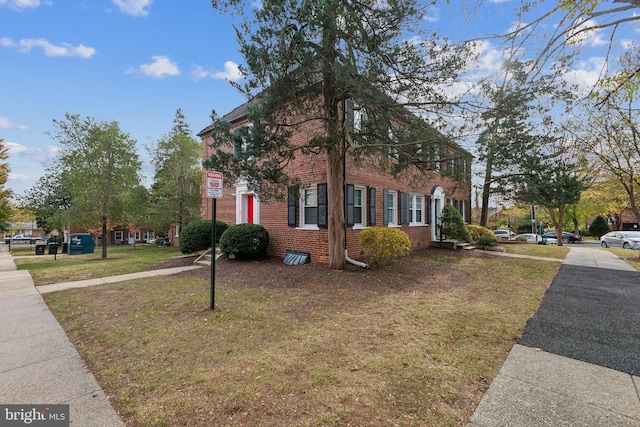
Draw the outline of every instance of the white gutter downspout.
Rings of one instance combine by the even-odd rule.
[[[367,269],[369,269],[369,265],[365,263],[351,259],[352,258],[349,258],[347,249],[345,249],[345,258],[347,262],[360,267]]]

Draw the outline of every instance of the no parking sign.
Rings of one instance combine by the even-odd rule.
[[[207,171],[207,198],[222,198],[223,179],[223,175],[221,172]]]

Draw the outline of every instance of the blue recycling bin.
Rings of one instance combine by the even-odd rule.
[[[68,251],[69,255],[94,253],[94,249],[95,245],[93,238],[89,233],[77,233],[71,235],[68,247]]]

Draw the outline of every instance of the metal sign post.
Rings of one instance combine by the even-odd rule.
[[[212,216],[211,239],[211,262],[210,285],[210,309],[215,310],[215,273],[216,251],[216,236],[217,230],[216,226],[217,206],[217,198],[222,197],[223,179],[223,175],[219,172],[207,171],[207,197],[212,199]]]

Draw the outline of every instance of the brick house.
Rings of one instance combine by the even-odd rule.
[[[349,257],[356,259],[361,258],[358,243],[358,234],[361,229],[371,226],[398,227],[408,234],[414,250],[429,246],[431,241],[438,238],[438,229],[434,225],[445,203],[452,204],[459,210],[466,222],[471,222],[471,154],[454,143],[444,140],[436,159],[438,165],[432,177],[418,185],[412,185],[410,179],[396,178],[365,162],[357,162],[349,156],[345,156],[345,194],[346,244]],[[284,258],[287,250],[311,253],[311,262],[328,263],[328,236],[326,212],[328,207],[326,160],[324,155],[300,155],[288,165],[288,174],[299,178],[303,186],[289,188],[286,202],[262,202],[259,197],[248,189],[246,182],[230,182],[225,178],[223,196],[216,201],[216,217],[230,226],[241,223],[255,223],[263,225],[269,233],[269,254]],[[248,104],[242,104],[222,118],[231,125],[232,130],[248,125]],[[321,122],[311,121],[296,129],[291,139],[301,141],[323,132]],[[213,124],[198,133],[202,141],[202,159],[210,158]],[[212,200],[206,197],[206,170],[203,171],[202,219],[212,219]],[[442,170],[455,171],[456,180],[437,172]],[[341,106],[344,112],[349,110],[349,101],[344,101]]]

